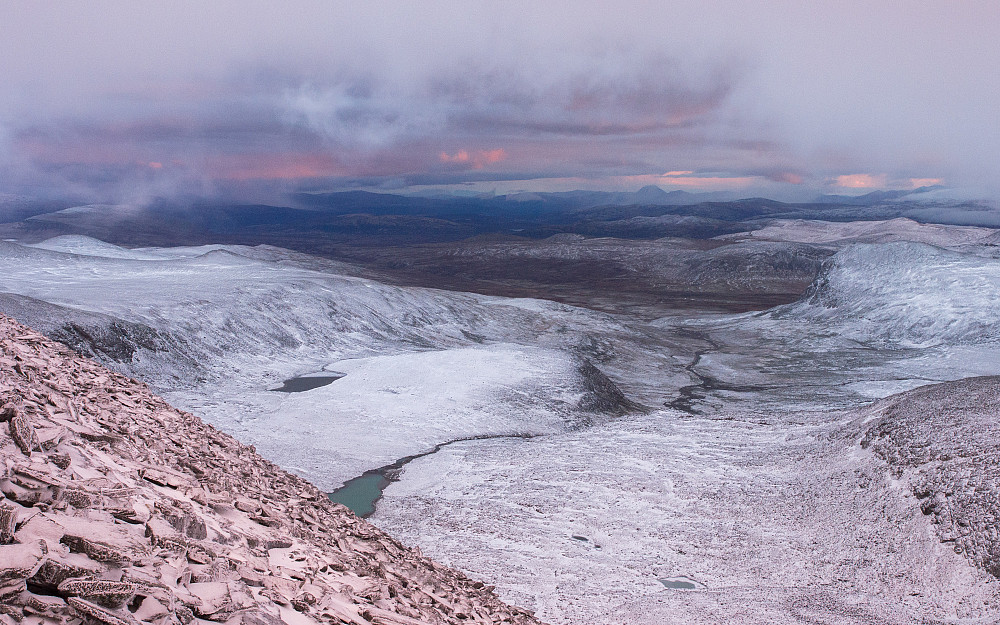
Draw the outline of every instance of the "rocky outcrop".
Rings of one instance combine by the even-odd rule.
[[[9,625],[33,616],[32,623],[76,623],[187,625],[197,620],[252,625],[327,623],[386,624],[451,623],[538,623],[529,612],[500,603],[490,587],[437,564],[361,520],[303,480],[276,467],[245,446],[153,395],[145,385],[110,371],[0,315],[0,476],[0,622]]]
[[[35,329],[64,344],[83,356],[97,359],[106,364],[118,363],[131,364],[139,352],[167,352],[171,346],[169,337],[145,324],[127,321],[113,316],[66,307],[14,293],[0,293],[0,313],[16,319],[29,319]]]
[[[647,412],[648,408],[627,398],[617,385],[601,371],[589,360],[589,359],[585,359],[578,369],[585,392],[579,403],[579,408],[586,411],[603,413],[614,416],[620,416],[630,412]]]
[[[953,544],[956,552],[963,553],[978,566],[1000,578],[1000,431],[1000,377],[977,377],[923,387],[885,399],[868,410],[867,418],[875,418],[862,439],[862,444],[883,458],[897,478],[906,479],[915,495],[919,498],[922,512],[933,517],[938,536],[944,542]]]

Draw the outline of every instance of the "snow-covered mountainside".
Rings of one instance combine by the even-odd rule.
[[[359,270],[277,249],[230,246],[127,250],[77,238],[60,238],[34,247],[4,243],[0,257],[0,305],[38,322],[39,328],[163,389],[173,403],[192,410],[324,489],[398,459],[438,449],[397,469],[371,521],[388,532],[420,545],[424,552],[496,585],[502,599],[536,609],[541,618],[557,623],[831,623],[992,622],[999,605],[996,578],[945,543],[875,441],[865,448],[869,400],[934,382],[999,372],[990,294],[997,292],[997,262],[988,246],[956,244],[951,251],[916,243],[847,246],[832,257],[813,286],[795,304],[745,315],[674,313],[653,322],[546,302],[392,286],[359,277]],[[589,268],[607,258],[644,264],[640,271],[740,296],[812,271],[842,244],[660,241],[645,245],[565,236],[535,243],[469,244],[451,255],[454,268],[516,260],[526,266],[587,258]],[[294,393],[270,390],[301,374],[325,375],[329,384]],[[648,411],[627,402],[604,372]]]
[[[775,220],[764,227],[748,232],[717,236],[721,240],[754,240],[845,245],[852,243],[884,243],[904,241],[925,243],[942,247],[951,247],[1000,243],[1000,232],[991,228],[920,223],[909,218],[902,217],[889,220],[838,222],[830,222],[811,220]]]
[[[407,541],[419,541],[424,551],[499,586],[508,600],[536,606],[539,615],[557,622],[659,625],[663,623],[804,625],[809,623],[908,625],[915,622],[981,624],[997,619],[998,581],[937,537],[917,501],[898,481],[881,458],[861,446],[856,413],[791,413],[779,420],[736,409],[698,420],[665,410],[647,419],[612,422],[592,430],[522,441],[495,441],[451,447],[410,464],[402,481],[387,492],[374,523]]]
[[[326,490],[363,472],[454,439],[490,435],[532,435],[569,429],[615,416],[602,408],[582,371],[590,358],[603,358],[592,331],[607,337],[622,327],[611,317],[543,301],[517,300],[386,285],[356,277],[305,268],[300,256],[238,246],[129,250],[83,237],[62,237],[32,246],[0,242],[0,305],[3,311],[129,374],[141,377],[175,402],[259,448],[268,457],[303,474]],[[347,375],[334,384],[299,394],[273,392],[285,379],[326,369]]]
[[[338,623],[412,625],[419,623],[538,623],[526,611],[502,605],[485,585],[438,565],[334,504],[310,484],[264,460],[253,450],[161,400],[142,384],[112,372],[0,314],[0,624],[97,623],[111,625],[223,623],[253,625]]]
[[[901,242],[881,245],[852,245],[839,252],[825,264],[816,280],[798,303],[778,308],[773,314],[774,318],[804,320],[828,330],[836,330],[849,339],[868,344],[882,344],[912,347],[992,342],[1000,338],[1000,307],[995,302],[1000,289],[1000,260],[950,251],[919,243]]]

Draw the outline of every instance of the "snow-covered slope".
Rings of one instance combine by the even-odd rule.
[[[996,616],[996,581],[936,539],[927,518],[853,434],[844,436],[842,408],[855,408],[869,397],[939,380],[995,371],[997,263],[986,254],[964,254],[918,244],[860,245],[842,249],[807,295],[795,304],[764,313],[665,318],[651,324],[532,299],[509,299],[386,285],[340,273],[336,266],[277,249],[228,246],[120,251],[82,240],[59,240],[37,247],[0,244],[0,291],[14,292],[0,301],[84,341],[102,327],[105,355],[167,391],[173,403],[194,410],[326,490],[362,471],[456,438],[495,437],[457,442],[407,464],[399,481],[388,488],[373,521],[443,560],[478,574],[506,598],[538,609],[541,617],[556,623],[689,622],[847,623],[976,622]],[[799,271],[816,247],[758,240],[675,257],[640,251],[622,256],[620,241],[564,239],[520,248],[527,264],[556,255],[612,258],[681,268],[699,281],[728,279],[727,291],[760,288],[750,276]],[[659,387],[653,411],[621,416],[591,410],[584,357],[633,388]],[[300,394],[270,391],[288,377],[325,371],[345,377]],[[490,262],[499,257],[496,246],[469,246]]]
[[[389,286],[374,281],[304,268],[301,258],[275,250],[213,245],[191,248],[129,250],[84,237],[60,237],[31,247],[0,241],[0,305],[8,313],[147,381],[181,406],[194,411],[258,448],[283,466],[294,467],[327,490],[358,474],[453,439],[470,436],[546,433],[599,419],[587,406],[588,385],[582,372],[592,328],[606,334],[618,325],[608,316],[542,301],[523,301],[426,289]],[[270,391],[286,379],[320,370],[329,366],[348,375],[334,385],[291,395]]]
[[[743,240],[748,239],[774,241],[843,245],[851,243],[883,243],[905,241],[918,242],[947,247],[994,243],[1000,240],[1000,232],[991,228],[920,223],[908,218],[901,217],[889,220],[873,221],[831,222],[811,220],[776,220],[765,227],[750,232],[725,235],[716,238],[727,240]]]
[[[853,245],[839,252],[825,264],[819,276],[799,302],[776,309],[771,315],[778,319],[800,319],[839,332],[846,338],[867,343],[917,347],[944,344],[978,344],[1000,340],[1000,309],[996,299],[1000,291],[1000,261],[946,250],[919,243],[892,243],[881,245]]]
[[[137,250],[132,250],[81,235],[63,235],[48,239],[44,241],[30,246],[34,248],[87,256],[140,260],[153,260],[161,258],[154,254],[147,254]]]
[[[249,258],[231,249],[215,246],[199,254],[145,251],[129,259],[112,247],[113,257],[104,256],[105,244],[95,242],[87,248],[75,244],[71,253],[4,242],[0,244],[0,291],[15,293],[67,307],[145,322],[172,337],[175,348],[197,362],[198,370],[174,372],[207,376],[230,375],[233,358],[258,360],[261,375],[279,376],[305,372],[332,359],[405,351],[474,345],[487,334],[534,336],[546,330],[547,320],[497,299],[423,289],[393,287],[366,280],[301,269]],[[280,367],[282,360],[300,363],[297,368]],[[132,365],[143,371],[143,362]]]

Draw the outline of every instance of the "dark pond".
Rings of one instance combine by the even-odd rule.
[[[659,579],[657,580],[667,588],[676,589],[697,589],[699,585],[683,577],[677,577],[675,578],[669,578]]]
[[[307,391],[327,385],[343,377],[343,374],[331,374],[327,375],[307,375],[289,379],[284,381],[281,387],[268,390],[277,392],[294,393]]]

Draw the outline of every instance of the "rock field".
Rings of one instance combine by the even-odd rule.
[[[953,544],[955,552],[965,554],[974,564],[1000,578],[1000,421],[1000,377],[989,376],[921,387],[899,395],[892,396],[872,406],[868,413],[877,418],[861,442],[886,460],[896,477],[905,478],[920,501],[921,510],[932,517],[938,535],[942,542]]]
[[[6,317],[0,316],[0,545],[0,623],[132,625],[140,622],[163,625],[215,622],[252,625],[328,623],[383,624],[454,623],[538,623],[528,611],[500,603],[490,587],[431,561],[330,501],[315,487],[258,456],[253,449],[210,427],[191,414],[174,409],[143,384],[110,371]]]

